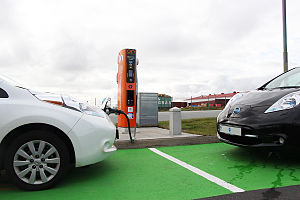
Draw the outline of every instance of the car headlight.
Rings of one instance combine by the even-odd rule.
[[[83,103],[79,103],[80,107],[80,109],[83,113],[94,116],[105,118],[105,113],[101,110],[99,108],[99,110],[95,108],[93,108]]]
[[[38,93],[36,94],[32,92],[33,95],[37,98],[42,101],[60,106],[67,108],[84,113],[90,115],[105,118],[105,114],[106,115],[101,109],[93,108],[83,103],[81,103],[74,99],[68,96],[64,96],[48,93]]]
[[[264,113],[269,113],[278,111],[283,110],[291,109],[298,105],[300,102],[300,91],[296,91],[298,92],[293,92],[289,94],[286,95],[280,99],[265,111]]]
[[[240,99],[247,93],[238,93],[232,97],[228,102],[225,107],[224,110],[228,107],[230,107],[228,106],[239,99]]]
[[[81,103],[74,99],[68,96],[62,96],[62,99],[63,97],[65,107],[67,107],[75,110],[80,111],[88,115],[90,115],[105,118],[105,114],[101,109],[93,108],[84,103]]]

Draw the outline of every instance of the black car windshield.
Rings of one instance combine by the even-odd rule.
[[[265,89],[282,88],[287,88],[300,87],[300,68],[295,68],[281,75],[270,82],[263,88]]]

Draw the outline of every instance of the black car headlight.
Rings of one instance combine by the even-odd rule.
[[[242,93],[238,93],[231,98],[226,105],[224,109],[225,110],[229,105],[242,98],[246,93],[246,92]]]
[[[300,102],[300,91],[296,91],[298,92],[293,92],[286,95],[280,99],[266,110],[264,113],[270,113],[283,110],[291,109],[298,105]]]

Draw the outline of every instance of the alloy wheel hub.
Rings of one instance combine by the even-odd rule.
[[[60,156],[56,148],[51,144],[47,142],[40,140],[35,140],[26,143],[19,148],[15,154],[13,164],[16,175],[23,181],[27,183],[36,185],[37,184],[41,184],[49,182],[53,178],[55,177],[59,170],[60,164]]]

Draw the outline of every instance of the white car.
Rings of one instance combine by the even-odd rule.
[[[23,189],[28,190],[39,190],[49,188],[55,185],[68,171],[73,166],[80,167],[96,163],[103,160],[114,153],[118,149],[113,145],[117,134],[116,128],[106,113],[102,109],[96,110],[69,97],[47,93],[37,93],[25,88],[3,76],[0,77],[0,169],[4,169],[8,177],[14,184]]]

